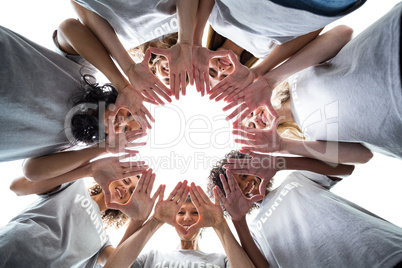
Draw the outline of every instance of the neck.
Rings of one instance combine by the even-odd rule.
[[[242,53],[243,53],[244,49],[238,46],[229,39],[226,39],[224,43],[222,44],[221,48],[226,50],[230,50],[234,52],[237,55],[238,59],[239,60]]]
[[[279,124],[286,123],[294,122],[294,120],[291,112],[290,103],[290,99],[283,103],[282,103],[280,108],[275,111],[277,111],[280,118]]]
[[[100,212],[102,212],[106,210],[107,210],[107,208],[105,202],[103,190],[101,193],[90,197],[97,203],[98,207],[99,205]]]
[[[180,244],[181,249],[192,250],[200,250],[198,243],[198,238],[195,239],[190,241],[187,241],[181,240],[181,246]]]

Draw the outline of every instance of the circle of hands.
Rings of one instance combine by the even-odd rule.
[[[126,73],[130,83],[119,94],[112,112],[108,120],[109,133],[102,145],[108,153],[116,154],[125,153],[121,156],[104,158],[91,162],[91,168],[94,179],[103,189],[106,203],[109,208],[121,210],[131,218],[135,220],[144,221],[148,218],[155,204],[155,211],[153,217],[157,221],[173,225],[181,232],[186,233],[195,228],[214,226],[224,221],[223,211],[221,207],[220,200],[234,220],[238,220],[248,212],[253,203],[263,199],[266,185],[277,171],[275,164],[264,165],[264,162],[275,163],[275,157],[261,153],[278,152],[282,150],[282,139],[277,132],[277,127],[279,119],[270,101],[273,88],[264,77],[257,80],[254,72],[240,63],[232,51],[211,51],[201,46],[179,43],[168,49],[149,48],[142,62],[131,66]],[[171,95],[179,101],[180,95],[186,96],[186,80],[187,76],[191,85],[195,85],[197,91],[203,96],[207,93],[211,100],[228,102],[223,111],[235,108],[227,117],[227,121],[235,118],[233,125],[234,129],[232,133],[240,137],[234,141],[243,145],[241,152],[250,155],[251,159],[230,159],[228,164],[224,166],[227,170],[226,178],[221,174],[221,178],[225,191],[224,195],[217,187],[213,189],[215,202],[212,202],[201,188],[193,183],[189,187],[186,181],[178,183],[165,201],[164,199],[165,185],[160,185],[151,197],[156,174],[142,161],[124,161],[138,153],[133,147],[144,146],[145,142],[133,142],[146,135],[146,129],[151,127],[150,121],[155,121],[143,102],[159,105],[165,105],[163,99],[168,102],[172,102]],[[126,178],[138,175],[142,175],[129,201],[124,204],[111,202],[111,194],[108,186],[112,181]],[[226,57],[227,55],[234,65],[234,71],[211,89],[209,80],[209,61],[214,57]],[[264,130],[249,128],[240,126],[240,122],[257,108],[265,105],[275,119],[270,129]],[[175,216],[189,193],[200,215],[198,222],[186,229],[176,223]],[[148,64],[152,53],[166,57],[169,63],[170,77],[170,90],[150,71]],[[247,198],[241,191],[235,179],[232,174],[242,174],[253,175],[261,178],[260,189],[260,195]],[[115,117],[121,108],[127,109],[143,129],[130,131],[123,133],[115,133],[113,128]]]

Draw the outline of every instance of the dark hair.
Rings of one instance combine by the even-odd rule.
[[[100,133],[100,129],[104,129],[104,122],[102,116],[99,115],[99,106],[104,104],[105,108],[110,104],[114,104],[117,98],[118,93],[114,86],[110,84],[99,85],[94,77],[90,75],[84,75],[83,77],[84,85],[81,91],[74,96],[69,100],[73,103],[73,107],[80,109],[71,117],[71,132],[75,140],[71,142],[75,145],[80,142],[87,144],[93,144],[98,143],[104,139],[104,133]],[[102,121],[98,119],[102,117]]]
[[[206,47],[207,49],[215,51],[223,45],[227,38],[224,37],[219,34],[210,26],[209,27],[209,28]],[[240,56],[240,63],[249,68],[251,68],[259,59],[246,50],[244,50]]]
[[[113,227],[117,229],[121,227],[126,224],[129,218],[128,216],[119,210],[109,209],[108,209],[103,212],[101,212],[101,215],[103,223],[105,227],[106,228]],[[103,191],[101,187],[97,184],[94,185],[88,189],[90,196],[94,196],[99,194]]]
[[[207,193],[211,199],[212,197],[213,199],[213,187],[218,186],[222,193],[226,196],[226,194],[224,190],[223,185],[220,179],[220,174],[223,174],[227,182],[226,169],[222,166],[229,163],[227,159],[251,159],[251,157],[250,156],[239,152],[240,151],[233,150],[232,151],[225,155],[224,158],[217,162],[213,168],[211,169],[210,174],[207,179]],[[259,207],[257,204],[253,204],[249,212]],[[271,180],[267,185],[267,190],[269,190],[272,186],[272,181],[274,180]],[[224,211],[225,211],[225,216],[229,216],[224,206],[222,206]]]

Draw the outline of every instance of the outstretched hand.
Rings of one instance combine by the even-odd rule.
[[[167,223],[177,228],[181,232],[186,234],[186,230],[182,225],[177,224],[176,220],[176,216],[181,207],[184,203],[188,195],[189,191],[186,180],[183,182],[179,182],[170,194],[168,198],[164,201],[164,195],[165,185],[159,195],[158,201],[155,206],[155,210],[153,218],[159,222],[163,223]]]
[[[144,106],[143,101],[151,103],[156,104],[155,102],[141,95],[138,91],[134,89],[132,85],[128,85],[121,91],[120,91],[116,100],[115,105],[116,106],[110,115],[111,117],[115,117],[121,108],[125,108],[131,113],[133,117],[144,129],[148,128],[152,128],[148,119],[152,122],[155,122],[154,118],[153,118],[148,109]]]
[[[228,159],[229,164],[225,164],[224,167],[226,170],[233,174],[240,174],[251,175],[259,177],[261,181],[259,189],[261,195],[265,195],[266,186],[279,169],[277,157],[269,155],[253,153],[253,152],[246,153],[251,156],[251,159]]]
[[[146,220],[151,212],[157,197],[158,197],[162,190],[162,186],[161,184],[152,197],[151,198],[151,194],[156,176],[155,173],[152,173],[152,169],[143,172],[131,197],[125,204],[121,204],[112,202],[107,204],[107,207],[111,209],[117,209],[123,212],[133,220],[142,221],[142,222]]]
[[[163,97],[165,99],[169,102],[171,102],[171,97],[170,99],[171,92],[151,71],[148,64],[151,56],[151,51],[152,50],[148,49],[145,54],[144,58],[142,62],[137,64],[132,64],[127,71],[127,76],[130,82],[136,90],[140,91],[145,97],[149,99],[151,103],[164,105],[165,104],[159,96]]]
[[[198,212],[199,216],[198,222],[194,224],[186,231],[190,232],[193,230],[205,227],[214,227],[221,223],[225,221],[222,208],[220,205],[219,198],[214,190],[215,202],[213,203],[202,189],[200,186],[196,186],[193,182],[190,189],[190,194],[192,201]]]
[[[100,186],[104,190],[105,202],[106,204],[110,203],[111,199],[111,194],[109,188],[109,184],[113,181],[122,179],[127,178],[138,175],[149,167],[142,161],[137,161],[119,162],[136,154],[128,154],[122,158],[118,156],[99,159],[92,162],[90,164],[92,175],[95,180]]]
[[[214,189],[214,193],[216,191],[226,210],[231,216],[232,220],[237,221],[243,218],[248,212],[254,203],[262,200],[265,197],[262,195],[256,195],[248,199],[242,192],[236,180],[233,175],[230,171],[226,171],[226,176],[228,180],[226,181],[224,174],[220,174],[220,178],[226,195],[226,197],[217,186]]]
[[[223,108],[223,111],[227,111],[237,106],[239,106],[225,119],[230,120],[239,114],[241,115],[234,121],[235,124],[239,124],[252,112],[256,109],[261,106],[266,106],[271,115],[275,117],[279,117],[277,113],[273,107],[271,101],[272,92],[274,88],[270,86],[270,85],[265,77],[262,77],[247,87],[242,91],[235,95],[231,95],[229,99],[227,99],[228,105]]]
[[[170,88],[172,93],[178,101],[180,94],[180,88],[183,96],[187,95],[186,94],[186,73],[189,76],[191,85],[194,83],[193,77],[192,58],[192,45],[184,43],[178,43],[167,49],[162,49],[151,47],[148,49],[154,54],[161,55],[165,56],[168,60],[169,64],[170,76]]]
[[[230,100],[239,94],[247,87],[252,84],[256,76],[253,70],[241,64],[237,59],[234,53],[231,50],[228,54],[234,66],[234,71],[230,75],[225,78],[212,88],[210,95],[210,100],[215,99],[216,101],[225,100]]]
[[[106,138],[106,139],[103,143],[106,149],[106,152],[110,153],[115,154],[123,152],[128,153],[138,153],[138,151],[127,150],[135,147],[144,146],[147,142],[142,142],[134,143],[134,141],[138,139],[147,135],[146,130],[134,130],[123,133],[114,133],[114,125],[109,121],[109,133]]]
[[[208,94],[210,93],[209,68],[209,63],[211,59],[218,57],[227,57],[230,52],[226,50],[222,51],[212,51],[204,47],[197,45],[193,45],[192,49],[193,59],[192,57],[193,62],[192,62],[194,70],[194,79],[196,87],[197,92],[201,92],[201,96],[204,96],[205,92]]]
[[[246,127],[242,127],[237,125],[234,126],[235,129],[231,132],[235,135],[238,135],[244,139],[235,139],[235,142],[246,145],[242,147],[241,152],[246,154],[251,151],[258,152],[266,153],[271,152],[278,152],[282,150],[283,146],[283,141],[277,130],[279,119],[275,119],[277,120],[272,123],[271,129],[258,129]]]

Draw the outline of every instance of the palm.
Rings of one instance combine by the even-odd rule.
[[[211,51],[201,46],[193,46],[192,53],[193,57],[192,58],[193,62],[194,74],[194,78],[197,92],[200,92],[203,97],[205,93],[205,90],[208,94],[210,88],[209,81],[209,73],[208,75],[209,67],[209,60],[211,59],[212,55],[211,56]]]
[[[234,191],[229,194],[231,195],[227,195],[226,198],[225,202],[223,202],[223,204],[234,221],[239,220],[247,214],[254,202],[250,199],[246,198],[239,188]]]
[[[237,129],[233,131],[233,134],[241,136],[244,139],[235,139],[235,143],[246,144],[242,148],[243,151],[248,152],[254,151],[267,153],[270,152],[277,152],[282,150],[283,142],[282,138],[280,136],[277,131],[277,120],[273,122],[273,123],[271,128],[267,130],[257,129],[252,128],[235,126]]]
[[[160,221],[165,222],[171,225],[175,225],[175,219],[176,215],[180,209],[181,205],[180,207],[176,204],[177,205],[173,204],[168,200],[164,200],[166,201],[159,202],[156,204],[154,217],[156,218]]]

